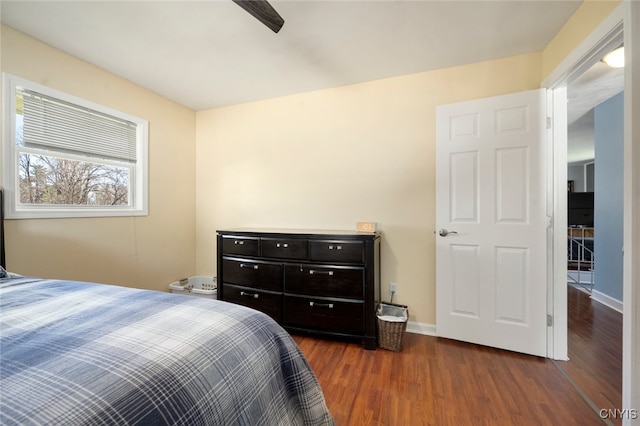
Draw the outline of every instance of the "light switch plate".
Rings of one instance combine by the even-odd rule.
[[[376,230],[376,222],[357,222],[356,227],[356,231],[361,232],[375,232]]]

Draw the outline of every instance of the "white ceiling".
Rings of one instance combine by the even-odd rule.
[[[382,0],[373,1],[351,0],[317,1],[306,0],[274,1],[270,2],[286,21],[280,33],[274,33],[230,0],[178,1],[2,1],[0,13],[3,23],[195,110],[200,110],[441,68],[542,50],[582,2],[571,0],[432,1]]]
[[[0,15],[2,23],[195,110],[224,106],[505,57],[543,50],[580,4],[580,0],[470,0],[372,0],[271,0],[272,4],[285,20],[282,31],[274,33],[230,0],[134,1],[60,1],[0,0]],[[598,64],[569,86],[569,162],[579,162],[593,157],[593,106],[622,90],[622,71],[613,72],[602,64]]]
[[[567,157],[568,163],[583,163],[587,161],[593,161],[595,157],[594,134],[594,107],[622,91],[624,87],[624,72],[622,68],[614,69],[599,61],[574,81],[567,86],[568,108],[568,146]]]

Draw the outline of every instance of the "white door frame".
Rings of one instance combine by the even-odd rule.
[[[553,89],[549,102],[562,97],[568,81],[581,74],[601,57],[601,53],[623,40],[625,45],[624,98],[624,209],[623,314],[623,370],[622,409],[640,410],[640,329],[638,329],[640,304],[640,83],[632,81],[633,70],[640,75],[640,1],[625,0],[577,47],[542,83],[541,87]],[[567,359],[566,252],[566,223],[562,220],[553,220],[550,246],[554,248],[548,266],[553,269],[553,280],[549,282],[549,293],[553,295],[548,311],[554,318],[554,324],[550,329],[548,357],[556,359]],[[566,217],[566,201],[557,189],[566,188],[566,106],[556,104],[553,114],[552,135],[554,139],[554,157],[549,177],[553,184],[549,198],[554,218]],[[625,418],[623,424],[631,424],[631,418]]]
[[[557,68],[542,82],[541,87],[551,89],[548,97],[547,108],[552,117],[552,125],[549,131],[549,139],[553,145],[550,149],[554,156],[549,162],[552,166],[549,170],[548,180],[551,184],[548,196],[549,215],[553,218],[549,245],[551,252],[549,268],[551,277],[549,281],[549,313],[553,318],[553,325],[549,328],[548,345],[548,358],[567,360],[567,272],[566,259],[567,247],[566,234],[567,196],[565,192],[567,177],[567,124],[566,85],[586,71],[603,56],[602,52],[611,50],[622,42],[623,33],[624,5],[621,5],[577,47],[573,50]],[[563,191],[555,191],[562,187]]]
[[[560,360],[568,360],[567,345],[567,322],[568,318],[567,309],[567,243],[566,232],[567,220],[567,193],[555,188],[566,188],[567,176],[567,90],[566,84],[547,91],[547,113],[551,120],[552,125],[547,129],[548,152],[547,197],[547,216],[551,218],[550,227],[547,231],[547,251],[548,255],[547,276],[547,313],[553,321],[548,321],[547,346],[547,357]],[[564,186],[558,186],[564,181]]]

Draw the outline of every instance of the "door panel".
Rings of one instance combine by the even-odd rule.
[[[524,248],[502,247],[496,247],[496,319],[500,321],[522,324],[528,323],[526,298],[529,272],[527,267],[528,261],[528,249]]]
[[[542,356],[546,356],[546,247],[545,142],[545,90],[535,90],[520,93],[442,106],[437,108],[436,176],[436,220],[439,231],[436,236],[436,323],[438,336]]]
[[[477,318],[479,315],[479,295],[480,287],[478,278],[479,278],[478,246],[452,244],[450,247],[450,255],[452,263],[451,267],[453,276],[452,283],[454,290],[453,311],[455,314],[472,316]]]
[[[479,205],[478,200],[478,157],[477,152],[462,152],[451,154],[451,199],[450,222],[471,222],[476,223],[478,220]]]
[[[530,186],[527,181],[528,177],[527,165],[529,164],[527,148],[511,148],[509,149],[501,149],[496,151],[496,184],[497,188],[496,199],[496,211],[497,215],[496,220],[498,222],[526,223],[528,220],[528,195],[526,191]]]

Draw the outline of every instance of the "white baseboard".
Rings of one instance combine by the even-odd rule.
[[[592,290],[591,295],[592,299],[609,307],[621,313],[623,312],[623,302],[607,295],[596,290]],[[408,321],[406,331],[412,333],[431,336],[437,336],[436,327],[434,324],[430,324]]]
[[[621,313],[623,312],[623,302],[607,295],[598,291],[594,289],[591,293],[591,298],[596,301],[605,305]]]
[[[406,331],[412,333],[432,336],[436,336],[436,326],[432,324],[427,324],[409,321],[408,322]]]

